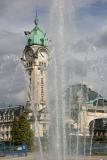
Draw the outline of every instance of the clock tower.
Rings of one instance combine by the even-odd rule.
[[[31,125],[35,132],[35,136],[38,137],[38,136],[42,137],[45,133],[46,135],[46,122],[45,117],[46,119],[47,99],[47,89],[46,85],[47,77],[48,57],[48,41],[45,34],[43,32],[39,27],[38,21],[38,17],[36,15],[35,24],[35,25],[31,32],[27,31],[25,31],[26,41],[25,50],[24,48],[23,54],[21,59],[23,62],[23,64],[27,73],[27,96],[25,110],[26,108],[29,112],[29,114],[32,118],[33,117],[34,121]]]

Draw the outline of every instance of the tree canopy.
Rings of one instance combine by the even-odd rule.
[[[27,118],[27,113],[24,113],[24,112],[17,118],[18,117],[14,118],[14,120],[12,126],[12,140],[15,144],[19,145],[20,144],[26,143],[29,149],[31,149],[32,145],[33,145],[34,135],[32,129],[30,128],[30,124]]]

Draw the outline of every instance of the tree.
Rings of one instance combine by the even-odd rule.
[[[12,126],[12,140],[15,144],[20,145],[18,144],[26,143],[29,149],[31,149],[31,148],[33,145],[34,135],[32,129],[30,128],[30,124],[28,120],[27,119],[27,113],[23,112],[19,117],[20,118],[14,118],[14,120]]]

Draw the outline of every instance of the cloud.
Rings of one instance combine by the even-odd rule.
[[[82,7],[88,5],[92,5],[97,4],[101,3],[99,4],[107,4],[107,1],[105,0],[77,0],[75,1],[77,6]]]
[[[0,55],[5,55],[5,54],[9,55],[12,54],[16,55],[20,54],[22,48],[24,44],[24,35],[23,37],[20,33],[16,33],[7,31],[0,31],[0,40],[1,38],[0,45]]]
[[[100,48],[106,48],[107,50],[107,27],[103,27],[105,28],[95,37],[95,44],[98,48],[102,49]]]
[[[77,54],[85,55],[84,54],[84,53],[87,54],[87,52],[91,52],[95,53],[97,49],[97,52],[99,49],[101,53],[103,51],[101,50],[106,50],[107,48],[107,27],[105,26],[103,26],[103,27],[99,29],[96,33],[92,35],[87,37],[83,37],[83,40],[81,37],[76,43],[72,43],[71,41],[71,47],[70,47],[72,51],[76,53]]]
[[[16,99],[16,96],[14,95],[18,94],[20,95],[24,89],[24,75],[23,68],[21,64],[20,58],[22,54],[22,49],[24,45],[24,37],[19,33],[12,32],[6,31],[0,31],[0,40],[1,38],[0,47],[0,83],[0,102],[3,103],[10,103],[14,102],[18,103],[20,98]],[[22,100],[20,101],[22,102]]]

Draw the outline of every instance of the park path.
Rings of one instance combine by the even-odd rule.
[[[34,160],[33,155],[34,154],[29,154],[28,156],[24,157],[14,157],[10,156],[6,157],[0,157],[0,160]]]
[[[0,157],[0,160],[38,160],[38,158],[34,158],[33,154],[29,154],[28,156],[24,157]],[[88,157],[89,156],[85,157],[87,158],[79,157],[79,160],[107,160],[107,156],[96,156]],[[75,160],[75,158],[71,157],[73,158],[68,158],[65,160]],[[48,159],[47,158],[47,160],[48,160]]]

